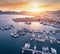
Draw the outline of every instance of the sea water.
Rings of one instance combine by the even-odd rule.
[[[22,52],[22,49],[21,48],[22,48],[22,46],[24,46],[25,43],[29,43],[30,42],[31,43],[31,49],[33,49],[34,46],[36,44],[37,47],[37,50],[41,50],[43,46],[46,46],[50,48],[52,47],[55,48],[57,50],[57,54],[60,54],[60,44],[54,43],[52,44],[49,41],[45,41],[45,42],[37,42],[35,43],[34,41],[30,42],[29,38],[30,39],[31,36],[31,33],[28,33],[25,36],[22,36],[22,37],[21,36],[19,38],[13,38],[11,37],[10,33],[16,29],[17,30],[22,28],[26,28],[30,30],[35,30],[35,31],[45,31],[45,30],[57,30],[57,29],[60,30],[60,28],[56,28],[51,26],[43,25],[38,22],[32,22],[32,24],[30,25],[25,24],[24,22],[19,22],[19,23],[15,22],[12,19],[18,18],[21,17],[21,16],[24,17],[24,16],[21,15],[10,15],[9,14],[8,15],[6,14],[4,15],[2,14],[2,15],[0,15],[0,27],[4,26],[4,25],[10,25],[13,24],[15,28],[10,30],[7,30],[7,31],[2,31],[0,30],[0,54],[23,54],[21,53]],[[24,54],[31,54],[31,52],[27,51]],[[56,37],[59,37],[60,35],[55,35]],[[36,34],[37,37],[39,34]],[[46,36],[43,34],[43,36]],[[25,16],[26,17],[26,16]]]

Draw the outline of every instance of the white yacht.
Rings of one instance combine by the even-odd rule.
[[[53,43],[57,41],[55,37],[51,37],[50,35],[49,39],[51,43]]]
[[[25,49],[29,49],[30,47],[30,43],[25,43],[24,47],[22,47],[22,53],[24,53],[24,50]],[[24,49],[23,49],[23,48],[24,48]]]
[[[20,29],[22,30],[17,30],[17,33],[21,36],[25,35],[26,33],[24,29]]]
[[[33,49],[32,54],[33,54],[37,53],[35,52],[36,48],[36,44],[34,47],[34,51]]]
[[[35,39],[35,34],[33,30],[32,35],[30,41],[31,39],[31,41]]]
[[[19,35],[17,32],[17,30],[13,30],[15,31],[12,33],[11,32],[11,36],[15,38],[20,36]]]
[[[57,53],[56,49],[52,48],[51,49],[52,54],[57,54]]]
[[[3,26],[2,28],[0,28],[1,31],[5,31],[4,30]]]
[[[60,44],[60,41],[57,40],[57,43]]]
[[[43,34],[45,32],[41,31],[40,30],[40,34]]]
[[[30,48],[30,43],[25,43],[24,48]]]
[[[49,31],[45,31],[48,36],[50,33]]]
[[[39,35],[37,36],[39,37],[36,37],[37,42],[38,41],[45,42],[45,38],[43,36]]]
[[[56,32],[54,31],[51,33],[54,35],[56,35]]]
[[[50,49],[47,47],[42,47],[42,51],[48,51]]]
[[[34,47],[34,50],[36,50],[36,44]]]
[[[46,40],[48,40],[48,36],[46,35],[45,39],[46,37]]]

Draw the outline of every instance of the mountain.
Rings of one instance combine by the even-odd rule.
[[[19,12],[11,11],[0,11],[0,14],[19,14]]]
[[[0,14],[12,14],[23,15],[32,15],[31,12],[23,11],[19,12],[13,11],[0,11]]]
[[[13,11],[0,11],[0,14],[15,14],[26,15],[40,15],[38,16],[45,15],[50,15],[55,14],[60,16],[60,10],[55,10],[57,11],[48,11],[42,12],[38,12],[38,14],[32,12],[24,11],[19,12]]]

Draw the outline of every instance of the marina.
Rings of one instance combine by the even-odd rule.
[[[42,47],[42,51],[36,50],[36,46],[35,44],[34,49],[28,49],[30,48],[30,44],[26,43],[24,47],[22,47],[22,54],[25,52],[23,51],[31,51],[32,53],[33,54],[37,53],[40,54],[57,54],[57,53],[56,49],[52,48],[51,49],[52,53],[50,53],[48,47]]]
[[[60,28],[55,27],[46,25],[45,23],[43,24],[38,23],[40,22],[31,22],[31,24],[25,24],[25,22],[17,22],[19,23],[12,21],[12,19],[17,18],[19,17],[16,15],[1,15],[0,17],[2,17],[0,21],[0,54],[23,54],[21,53],[26,54],[59,54],[60,52],[59,48],[60,50]],[[8,18],[9,16],[9,20]],[[20,15],[19,16],[20,18]]]

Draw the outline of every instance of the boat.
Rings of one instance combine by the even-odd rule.
[[[5,25],[4,30],[8,30],[12,28],[8,26],[6,26]]]
[[[49,53],[49,48],[48,47],[44,47],[43,45],[42,50],[42,51],[47,53],[48,51]]]
[[[55,24],[57,25],[53,24],[53,27],[60,28],[60,25],[59,25]]]
[[[30,22],[25,22],[25,24],[30,25],[32,23]]]
[[[35,40],[35,31],[33,31],[32,34],[32,35],[30,40],[32,40],[30,41]]]
[[[36,48],[36,44],[34,47],[34,51],[32,51],[32,54],[33,54],[37,53],[35,52]]]
[[[57,53],[56,49],[52,48],[51,49],[52,54],[57,54]]]
[[[55,31],[52,32],[53,35],[57,35]]]
[[[22,31],[29,32],[29,30],[25,28],[21,28],[24,30]]]
[[[13,30],[15,31],[12,33],[11,32],[11,36],[15,38],[20,36],[19,35],[17,32],[17,30]]]
[[[51,33],[54,31],[52,30],[48,31]]]
[[[48,36],[46,35],[45,39],[46,37],[46,40],[48,40]]]
[[[4,30],[3,26],[2,28],[0,28],[1,31],[5,31]]]
[[[55,37],[51,37],[50,35],[49,39],[51,43],[53,43],[57,41]]]
[[[30,43],[25,43],[24,48],[30,48]]]
[[[57,40],[57,43],[60,44],[60,41]]]
[[[33,41],[31,40],[35,40],[35,34],[33,34],[30,40]]]
[[[38,22],[41,24],[43,24],[43,21]]]
[[[43,25],[47,25],[46,21],[45,23],[44,21]]]
[[[9,30],[15,27],[12,25],[7,25],[9,26],[4,26],[1,28],[0,29],[0,30],[4,31],[5,30]]]
[[[30,43],[25,43],[24,47],[22,47],[23,51],[22,49],[22,53],[24,53],[24,50],[25,49],[29,49],[30,47]],[[23,49],[23,48],[24,48],[24,49]]]
[[[40,30],[40,34],[43,34],[45,32],[41,31]]]
[[[60,30],[55,30],[55,34],[56,33],[60,35]]]
[[[48,36],[50,33],[49,31],[45,31]]]
[[[14,28],[16,28],[12,25],[9,25],[9,27]]]
[[[20,36],[24,36],[26,33],[23,29],[22,30],[18,30],[18,32]]]
[[[34,47],[34,50],[36,50],[36,44]]]
[[[35,40],[38,41],[45,42],[45,38],[43,36],[39,35],[38,34],[38,38],[37,36]]]

